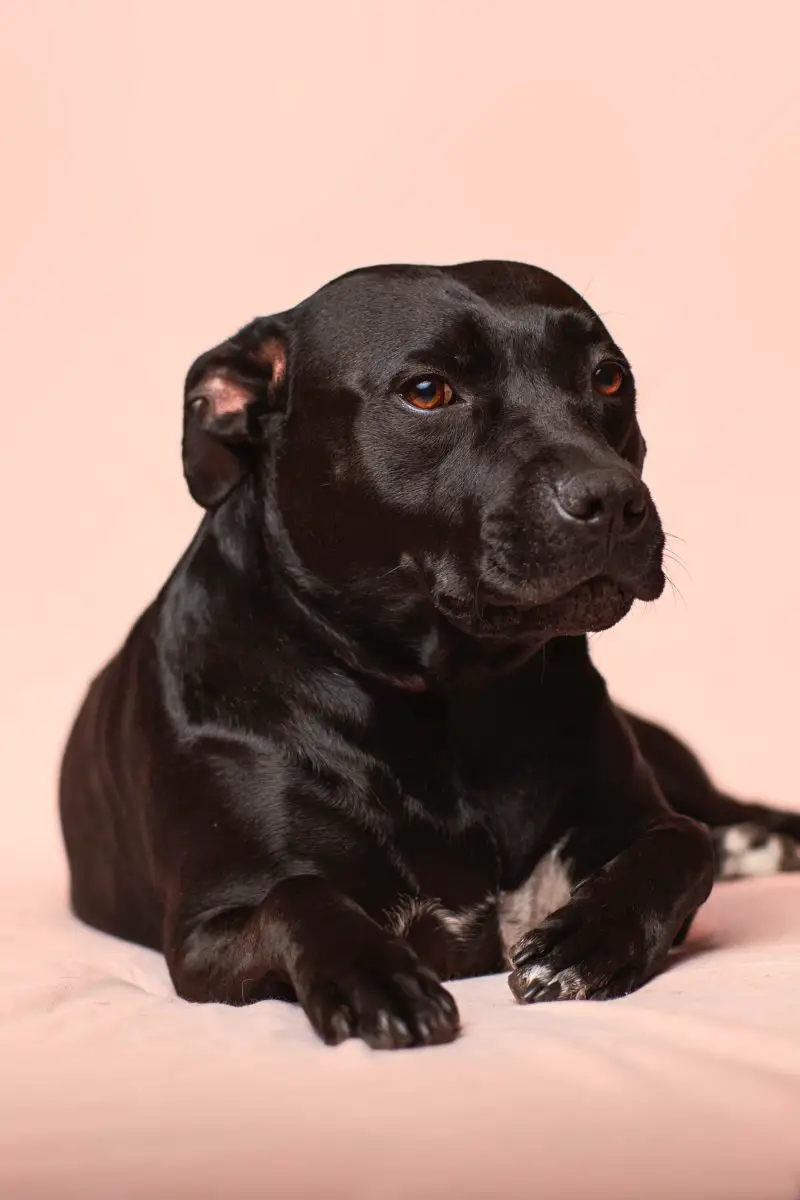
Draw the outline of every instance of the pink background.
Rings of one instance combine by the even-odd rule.
[[[798,636],[797,496],[800,413],[796,283],[800,266],[800,77],[793,5],[758,3],[745,18],[733,4],[561,4],[412,0],[401,3],[109,3],[105,0],[1,0],[0,113],[3,128],[0,316],[3,344],[3,498],[1,871],[51,874],[61,852],[54,817],[54,776],[60,744],[84,685],[162,582],[199,519],[179,474],[181,379],[192,357],[254,315],[284,308],[344,269],[385,260],[448,262],[488,256],[531,260],[565,276],[602,312],[636,366],[650,456],[647,474],[684,565],[670,570],[679,591],[596,640],[596,654],[619,697],[688,734],[725,785],[796,806]]]

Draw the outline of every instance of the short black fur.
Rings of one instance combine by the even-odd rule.
[[[90,689],[66,747],[61,778],[61,810],[76,914],[101,929],[164,951],[176,990],[186,999],[240,1004],[271,997],[300,1001],[318,1035],[332,1043],[354,1034],[377,1048],[447,1042],[460,1030],[457,1008],[439,980],[508,969],[518,1000],[622,996],[656,973],[713,885],[714,849],[708,829],[754,820],[797,838],[800,818],[720,796],[690,753],[667,733],[619,711],[589,658],[586,633],[616,624],[636,600],[653,601],[663,589],[661,525],[641,475],[644,454],[630,366],[597,316],[574,291],[548,273],[522,264],[484,262],[449,268],[376,267],[340,278],[289,312],[257,321],[197,361],[186,380],[183,465],[193,497],[207,509],[195,539],[161,592]],[[503,922],[548,854],[568,883],[569,896],[508,945]],[[420,378],[446,380],[454,400],[437,411],[416,411],[407,396]],[[602,362],[622,371],[623,385],[612,398],[598,393],[595,371]]]

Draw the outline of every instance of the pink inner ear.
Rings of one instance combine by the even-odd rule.
[[[284,343],[277,337],[266,338],[258,350],[256,356],[262,364],[271,366],[272,376],[271,382],[273,386],[279,386],[284,378],[286,370],[286,353]]]
[[[208,398],[211,410],[215,417],[236,413],[244,412],[251,399],[250,393],[247,389],[222,375],[212,375],[207,379],[202,387],[202,394]]]

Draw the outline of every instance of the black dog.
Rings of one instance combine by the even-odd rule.
[[[194,541],[159,596],[91,687],[66,749],[61,778],[61,809],[76,914],[98,928],[164,951],[177,992],[186,999],[240,1004],[271,997],[299,1000],[319,1035],[332,1044],[352,1034],[379,1048],[444,1042],[459,1032],[458,1009],[438,980],[510,969],[510,988],[519,1001],[622,997],[657,972],[719,876],[796,868],[800,818],[719,795],[691,753],[667,733],[616,709],[588,656],[586,634],[618,623],[636,599],[654,601],[663,588],[661,522],[640,473],[646,449],[636,421],[632,370],[598,318],[575,292],[545,271],[514,263],[486,262],[449,268],[385,267],[348,274],[284,315],[256,321],[193,364],[186,385],[183,457],[190,493],[207,511]]]

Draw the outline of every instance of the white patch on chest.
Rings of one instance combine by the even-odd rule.
[[[498,922],[503,949],[506,955],[522,935],[536,928],[553,912],[567,903],[571,895],[572,884],[567,865],[561,856],[562,844],[558,844],[541,859],[523,885],[516,891],[501,893],[498,903]]]

